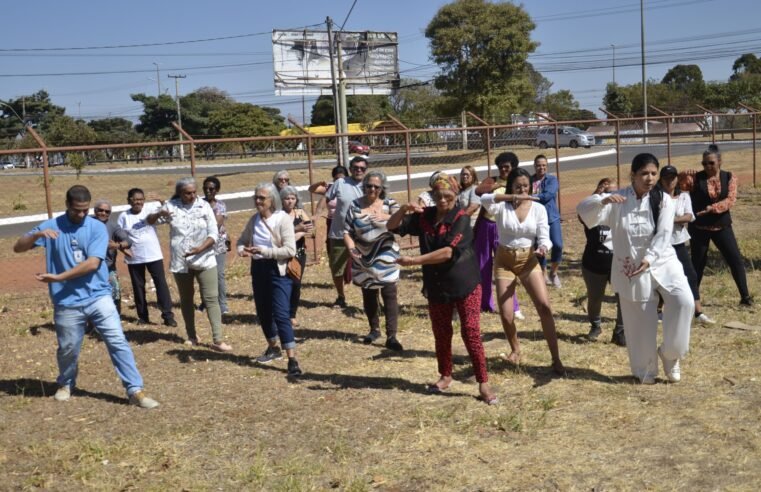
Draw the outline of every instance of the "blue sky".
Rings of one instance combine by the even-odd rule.
[[[120,116],[135,119],[141,112],[141,105],[130,100],[129,93],[144,92],[153,95],[157,92],[155,64],[159,65],[162,90],[174,95],[174,82],[166,77],[168,73],[187,75],[181,82],[181,95],[203,86],[216,86],[241,101],[277,107],[301,120],[301,97],[274,96],[272,69],[271,29],[299,28],[322,23],[328,15],[341,25],[353,0],[206,1],[184,0],[113,2],[44,0],[4,5],[0,43],[0,101],[46,89],[55,103],[66,107],[68,115],[87,119]],[[639,0],[576,2],[553,0],[529,0],[523,4],[537,24],[532,38],[541,45],[531,60],[554,84],[553,90],[570,89],[584,108],[596,111],[612,74],[612,44],[616,45],[616,81],[626,85],[640,80],[639,53],[640,31]],[[666,62],[647,66],[648,78],[660,79],[676,63],[698,63],[707,80],[727,80],[734,58],[745,52],[761,53],[761,3],[756,0],[646,0],[646,39],[652,59]],[[400,68],[403,76],[429,80],[437,70],[430,63],[427,40],[422,33],[437,9],[448,2],[441,0],[359,0],[344,29],[357,30],[396,31],[399,35]],[[22,48],[61,48],[164,43],[239,35],[247,36],[225,40],[161,46],[112,49],[56,51],[7,51]],[[29,76],[35,74],[108,71],[132,71],[125,74]],[[187,67],[242,65],[191,70]]]

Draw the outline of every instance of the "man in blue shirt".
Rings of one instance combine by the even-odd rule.
[[[117,374],[121,379],[131,404],[144,408],[154,408],[160,404],[143,393],[143,379],[137,369],[132,350],[124,335],[119,315],[112,299],[107,267],[105,261],[109,240],[106,225],[88,215],[91,196],[87,188],[77,184],[68,190],[66,196],[66,213],[58,217],[45,221],[20,238],[14,246],[14,251],[18,253],[42,246],[46,253],[46,273],[35,274],[37,280],[48,284],[50,295],[54,305],[54,320],[58,343],[57,358],[59,374],[57,381],[59,387],[54,397],[57,401],[68,401],[75,385],[78,368],[78,360],[87,322],[91,322],[105,343]]]
[[[538,198],[539,203],[545,206],[548,215],[550,239],[552,243],[550,272],[548,276],[546,270],[546,258],[542,257],[539,262],[546,276],[545,283],[561,289],[561,282],[557,272],[562,256],[563,245],[560,215],[557,203],[557,196],[559,192],[559,182],[556,176],[547,174],[548,162],[547,158],[542,154],[535,156],[534,163],[535,173],[531,178],[533,191],[532,196]]]

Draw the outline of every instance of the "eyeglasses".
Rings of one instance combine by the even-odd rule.
[[[256,195],[253,197],[255,201],[263,201],[271,197],[267,196]]]
[[[353,166],[352,169],[352,171],[358,171],[365,172],[367,169],[367,167],[361,166]]]
[[[96,213],[100,213],[111,214],[111,210],[99,208],[95,208],[94,211]]]
[[[280,182],[290,182],[290,179],[288,178],[278,178],[277,181]]]
[[[367,190],[378,190],[382,189],[382,186],[378,185],[371,184],[367,184],[363,187]]]

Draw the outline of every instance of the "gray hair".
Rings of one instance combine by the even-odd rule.
[[[288,185],[279,191],[279,195],[282,202],[287,196],[294,195],[296,198],[296,203],[294,208],[300,208],[301,206],[299,195],[297,190],[294,186]]]
[[[432,173],[429,179],[429,188],[433,188],[434,183],[438,180],[437,179],[442,172],[441,170],[437,170]]]
[[[183,188],[189,185],[193,185],[196,186],[195,178],[191,177],[184,177],[177,180],[175,187],[175,195],[171,198],[179,199]]]
[[[386,198],[387,188],[387,178],[384,172],[380,170],[372,170],[367,172],[363,179],[362,184],[363,188],[368,183],[369,179],[374,178],[378,178],[381,183],[381,189],[379,195],[379,197],[383,199]]]
[[[276,187],[278,187],[278,183],[280,178],[285,177],[290,178],[289,174],[287,170],[281,170],[277,172],[276,172],[273,177],[272,182]]]
[[[261,190],[267,190],[270,198],[271,198],[271,209],[273,212],[282,211],[282,204],[280,196],[276,186],[273,183],[263,182],[256,186],[254,191],[255,195]]]
[[[109,200],[102,198],[100,198],[94,202],[94,204],[93,208],[98,208],[102,206],[103,205],[107,205],[111,210],[112,208],[112,204]]]

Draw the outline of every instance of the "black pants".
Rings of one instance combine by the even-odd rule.
[[[162,317],[164,321],[170,320],[174,318],[172,311],[172,302],[164,271],[163,259],[152,262],[137,264],[129,264],[128,268],[132,284],[137,314],[139,319],[149,321],[148,306],[146,301],[145,286],[146,279],[145,274],[146,268],[153,279],[157,295],[158,306],[162,313]]]
[[[370,327],[371,331],[380,331],[380,324],[379,317],[380,307],[378,297],[379,290],[383,300],[384,314],[386,318],[386,334],[388,338],[396,337],[397,332],[398,312],[397,287],[396,283],[385,284],[381,289],[362,289],[363,305]]]
[[[293,282],[290,299],[290,319],[296,319],[297,311],[299,306],[301,294],[301,281],[294,281]],[[302,280],[305,271],[306,261],[306,254],[304,254],[296,257],[301,265],[302,273]]]
[[[679,260],[683,267],[684,272],[687,278],[689,286],[693,295],[693,299],[697,301],[700,300],[700,297],[697,278],[697,274],[691,260],[686,243],[673,245],[673,247]]]
[[[749,295],[744,264],[731,225],[718,231],[707,231],[692,227],[688,228],[691,238],[691,255],[692,263],[696,271],[698,289],[701,283],[709,249],[709,244],[712,240],[729,267],[742,299],[747,299]]]

